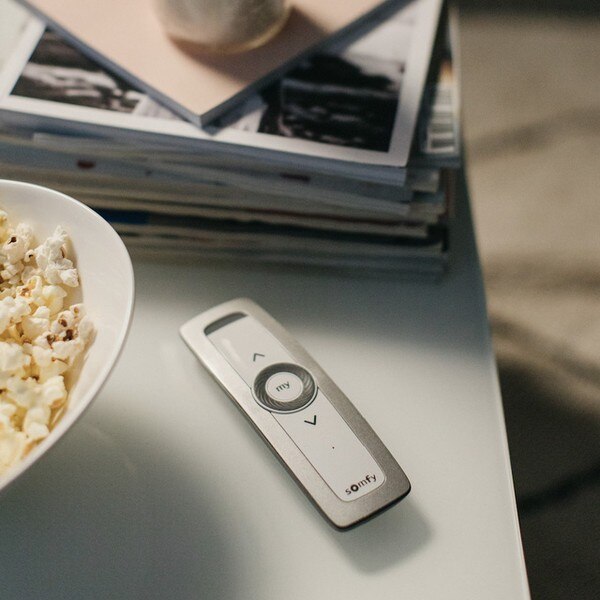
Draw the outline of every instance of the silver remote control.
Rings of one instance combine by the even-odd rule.
[[[181,327],[180,333],[186,343],[246,416],[303,490],[324,516],[338,529],[350,528],[374,516],[402,499],[410,490],[410,483],[397,462],[355,407],[319,366],[287,331],[255,303],[246,299],[238,299],[220,305],[192,319]]]

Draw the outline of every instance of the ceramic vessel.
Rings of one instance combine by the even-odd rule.
[[[289,0],[153,0],[157,15],[169,36],[179,41],[193,44],[210,52],[223,53],[231,53],[244,51],[262,45],[279,32],[285,23],[289,12]]]
[[[59,192],[35,185],[14,181],[0,180],[0,207],[7,212],[12,223],[25,222],[32,226],[38,242],[52,233],[58,224],[63,226],[70,236],[69,257],[73,259],[80,275],[80,285],[73,300],[83,302],[95,328],[95,336],[87,351],[80,372],[66,380],[69,391],[68,408],[49,435],[20,462],[0,477],[0,492],[44,455],[75,423],[95,398],[117,361],[128,332],[134,303],[134,277],[130,257],[121,239],[112,227],[96,213],[78,201]]]

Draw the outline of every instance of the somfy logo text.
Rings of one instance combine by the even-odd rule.
[[[376,483],[376,476],[373,474],[367,474],[363,479],[355,483],[350,486],[345,491],[347,495],[350,495],[357,492],[364,487],[372,483]]]

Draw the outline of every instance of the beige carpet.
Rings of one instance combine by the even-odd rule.
[[[600,598],[600,101],[600,19],[592,15],[556,17],[541,13],[486,14],[463,11],[461,18],[463,100],[468,173],[503,394],[512,462],[531,590],[534,600],[572,599],[583,600]]]

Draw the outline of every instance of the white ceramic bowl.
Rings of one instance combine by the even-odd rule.
[[[130,258],[124,244],[111,226],[97,214],[81,203],[63,194],[40,186],[14,181],[0,180],[0,207],[8,212],[11,223],[26,222],[33,227],[38,243],[42,241],[53,232],[57,225],[63,226],[70,236],[69,257],[73,259],[79,272],[81,298],[95,327],[95,337],[88,349],[81,370],[71,384],[67,410],[48,437],[37,446],[16,466],[0,477],[0,492],[34,463],[69,430],[90,404],[103,385],[117,360],[127,335],[131,319],[134,301],[134,277]]]

